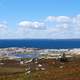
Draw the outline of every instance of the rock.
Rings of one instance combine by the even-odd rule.
[[[40,69],[44,71],[45,69],[46,68],[42,68]]]
[[[20,64],[24,64],[24,62],[22,61],[20,61]]]
[[[37,64],[39,62],[36,61],[35,63]]]
[[[3,65],[5,63],[0,63],[0,65]]]
[[[30,74],[31,72],[32,71],[27,71],[27,74]]]
[[[63,68],[63,66],[58,67],[61,68]]]
[[[42,67],[42,65],[40,64],[38,64],[38,67]]]
[[[36,68],[36,70],[39,70],[39,68]]]

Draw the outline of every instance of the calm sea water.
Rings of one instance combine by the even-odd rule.
[[[0,42],[0,48],[14,47],[21,47],[34,48],[50,48],[48,49],[55,48],[53,49],[62,48],[80,48],[80,39],[59,39],[55,40],[49,39],[1,39]]]

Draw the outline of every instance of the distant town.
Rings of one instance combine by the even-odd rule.
[[[0,59],[6,58],[11,59],[23,58],[41,58],[50,59],[48,58],[53,59],[57,59],[61,58],[64,53],[67,58],[73,58],[74,56],[78,57],[80,54],[80,48],[68,49],[46,49],[32,48],[17,48],[13,47],[11,48],[0,48]],[[24,56],[25,54],[25,57]],[[27,55],[28,55],[28,56],[27,57]]]

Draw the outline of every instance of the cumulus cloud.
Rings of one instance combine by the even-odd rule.
[[[0,30],[6,30],[7,28],[7,24],[4,23],[0,23]]]
[[[77,15],[77,16],[49,16],[46,18],[46,22],[50,24],[48,25],[51,29],[49,29],[48,35],[51,35],[51,37],[53,37],[56,36],[56,38],[76,38],[77,37],[77,38],[80,38],[79,35],[80,35],[80,15]],[[51,25],[50,25],[51,22]],[[50,26],[49,25],[50,25]]]
[[[75,22],[79,28],[80,26],[80,15],[77,15],[75,18]]]
[[[52,38],[50,39],[59,38],[80,38],[79,36],[80,34],[80,15],[75,15],[77,16],[49,16],[44,20],[40,22],[36,21],[22,21],[18,23],[18,32],[17,32],[21,38],[22,35],[22,37],[31,38]]]
[[[71,18],[67,16],[58,16],[56,20],[57,22],[64,23],[69,23]]]
[[[20,37],[25,38],[42,38],[42,36],[45,35],[45,31],[47,27],[45,23],[44,22],[32,21],[22,21],[18,23],[18,25],[17,29],[16,34],[19,34],[19,39]],[[25,35],[25,36],[24,37],[24,35]],[[45,37],[46,36],[44,36],[44,37]]]
[[[0,22],[0,38],[6,38],[7,37],[8,27],[7,23],[3,22]]]
[[[46,21],[57,22],[63,23],[67,23],[71,21],[71,18],[67,16],[48,16],[46,19]]]
[[[49,16],[44,20],[47,21],[52,21],[50,22],[56,21],[56,18],[58,17],[54,16]]]
[[[49,16],[44,19],[46,20],[38,21],[19,21],[21,22],[17,23],[18,27],[17,25],[17,30],[14,31],[9,29],[8,34],[7,31],[8,25],[5,23],[0,23],[0,39],[1,37],[1,36],[5,36],[7,37],[10,38],[46,38],[51,39],[49,38],[53,39],[57,39],[64,38],[62,39],[67,38],[80,38],[80,15],[75,15],[77,16]],[[7,36],[6,36],[6,32],[7,34]],[[5,35],[2,34],[4,34],[5,32]]]
[[[39,22],[35,21],[34,22],[30,21],[22,21],[17,25],[21,28],[28,29],[42,29],[46,28],[45,24],[43,22]]]
[[[0,33],[3,33],[7,31],[8,27],[7,23],[3,22],[0,22]]]

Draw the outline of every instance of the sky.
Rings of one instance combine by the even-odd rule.
[[[80,38],[80,0],[0,0],[0,39],[67,39]]]

